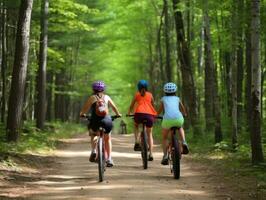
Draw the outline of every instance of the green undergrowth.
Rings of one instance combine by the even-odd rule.
[[[45,129],[41,131],[35,128],[34,122],[26,122],[24,125],[18,142],[13,142],[9,143],[7,142],[3,125],[1,125],[0,130],[1,128],[0,135],[0,154],[8,154],[27,153],[31,152],[36,153],[46,152],[55,148],[57,143],[59,139],[69,138],[79,133],[84,132],[85,129],[79,124],[56,122],[47,123]]]
[[[213,167],[220,172],[229,177],[248,177],[253,178],[257,183],[258,187],[262,185],[266,190],[266,162],[255,165],[252,165],[251,160],[251,148],[249,143],[247,139],[247,135],[242,135],[242,139],[239,139],[239,145],[235,150],[231,146],[231,142],[230,138],[225,138],[222,142],[214,144],[213,141],[213,136],[209,135],[204,135],[204,137],[199,139],[195,139],[190,135],[186,136],[189,143],[191,154],[191,158],[194,160]],[[264,155],[266,155],[266,146],[264,141]]]
[[[208,166],[212,166],[213,169],[217,170],[230,179],[237,176],[251,178],[257,182],[257,186],[266,189],[266,162],[256,165],[252,165],[251,160],[251,156],[250,137],[248,132],[242,130],[239,134],[238,137],[239,142],[238,146],[234,151],[231,145],[230,131],[230,127],[224,127],[224,139],[222,142],[215,144],[213,134],[209,133],[203,133],[203,136],[199,137],[195,137],[189,130],[185,130],[186,134],[186,139],[189,145],[190,150],[190,154],[189,158],[193,161],[198,162],[204,164]],[[161,141],[161,131],[160,122],[154,126],[154,136],[157,141]],[[266,140],[265,133],[263,133],[263,142],[264,158],[266,154]]]

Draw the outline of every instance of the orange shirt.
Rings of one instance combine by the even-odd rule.
[[[135,100],[137,104],[135,107],[134,113],[142,113],[154,115],[157,115],[157,113],[153,106],[152,105],[152,94],[150,92],[146,92],[144,96],[141,96],[140,92],[137,92],[135,96]]]

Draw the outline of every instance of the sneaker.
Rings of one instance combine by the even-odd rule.
[[[96,162],[96,153],[94,152],[92,152],[89,159],[90,162]]]
[[[134,147],[134,151],[141,151],[141,147],[139,143],[135,143]]]
[[[168,156],[166,155],[164,156],[163,157],[161,163],[163,165],[168,165],[169,163]]]
[[[150,161],[154,161],[152,160],[154,159],[152,153],[150,153],[149,156],[148,160]]]
[[[112,159],[108,159],[106,162],[106,166],[109,167],[113,167],[114,163],[113,163]]]
[[[188,154],[189,152],[188,144],[187,144],[185,140],[182,144],[183,150],[182,154]]]

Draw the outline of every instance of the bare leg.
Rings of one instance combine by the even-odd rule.
[[[179,129],[179,133],[181,141],[184,142],[185,140],[185,136],[184,129],[182,127]]]
[[[97,151],[96,149],[97,143],[97,137],[95,133],[94,132],[90,132],[91,136],[90,134],[91,140],[91,152],[90,159],[89,157],[90,162],[95,162],[96,155]]]
[[[163,154],[166,155],[167,153],[168,140],[167,142],[168,138],[169,129],[166,129],[162,128],[162,142]]]
[[[150,153],[152,153],[153,149],[153,141],[152,128],[148,128],[148,126],[146,129],[148,138],[148,142],[149,148]]]
[[[107,155],[106,155],[109,160],[111,159],[112,146],[111,139],[111,135],[109,134],[104,134],[105,147],[105,151]]]
[[[96,150],[97,136],[96,137],[93,133],[91,136],[91,144],[92,152],[95,152]]]
[[[140,139],[139,141],[139,135],[138,124],[135,123],[134,128],[134,129],[135,143],[139,143]]]

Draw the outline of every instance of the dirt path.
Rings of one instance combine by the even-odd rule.
[[[172,200],[183,199],[187,200],[231,199],[224,196],[222,197],[217,194],[215,189],[217,185],[213,185],[208,175],[201,170],[195,170],[193,166],[185,159],[182,160],[182,176],[180,180],[173,179],[168,166],[163,166],[159,164],[162,156],[160,147],[156,145],[154,155],[155,159],[153,162],[149,162],[149,166],[148,170],[143,170],[139,152],[134,152],[132,148],[133,135],[113,135],[113,158],[116,165],[112,168],[108,168],[105,175],[105,181],[101,183],[98,182],[98,177],[97,164],[88,162],[90,153],[88,144],[89,138],[87,135],[82,135],[75,138],[65,140],[66,145],[55,153],[55,163],[51,169],[45,169],[40,178],[33,178],[24,181],[24,190],[23,194],[25,199],[38,200],[55,199],[102,200],[133,199]]]

